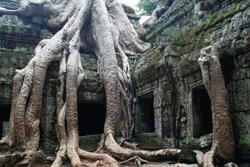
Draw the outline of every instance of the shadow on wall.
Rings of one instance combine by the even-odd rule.
[[[139,104],[139,112],[137,114],[137,124],[136,122],[137,133],[150,133],[155,132],[155,127],[154,114],[154,110],[153,103],[154,99],[153,96],[148,96],[146,97],[140,97],[138,102]]]
[[[211,101],[207,92],[203,85],[199,87],[195,88],[194,88],[192,92],[193,110],[193,137],[197,138],[207,134],[212,133],[212,118]]]
[[[11,105],[3,104],[5,105],[1,104],[3,105],[0,105],[0,139],[5,136],[7,135],[8,131],[9,127],[8,129],[9,126],[8,123],[9,125],[9,120],[11,108]]]

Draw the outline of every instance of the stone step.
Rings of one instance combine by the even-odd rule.
[[[203,148],[207,147],[212,145],[212,133],[210,134],[208,134],[200,137],[199,142],[200,140],[200,147]]]
[[[92,151],[96,150],[97,146],[101,139],[101,135],[99,134],[95,135],[80,136],[80,138],[79,142],[80,148],[81,148],[88,151]]]
[[[153,133],[145,133],[137,135],[133,138],[128,140],[128,142],[134,143],[138,144],[138,147],[142,149],[151,150],[153,150],[165,148],[169,148],[171,142],[161,139],[158,137]],[[98,135],[94,135],[80,136],[80,140],[79,143],[81,148],[90,151],[94,151],[97,147],[98,143],[100,142],[101,136],[100,134],[96,134]]]
[[[173,143],[174,143],[172,139],[162,139],[158,137],[155,133],[142,133],[144,134],[139,134],[134,137],[134,141],[137,143],[139,148],[149,150],[153,150],[165,148],[170,148]]]

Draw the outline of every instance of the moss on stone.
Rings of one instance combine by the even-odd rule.
[[[149,28],[149,30],[147,30],[143,36],[145,36],[145,40],[148,41],[152,41],[157,36],[162,33],[162,31],[168,27],[172,27],[170,26],[173,25],[186,17],[187,17],[187,13],[191,13],[193,9],[193,4],[191,3],[186,3],[185,5],[181,5],[178,7],[177,7],[172,11],[168,11],[164,14],[165,18],[158,21]]]
[[[191,150],[193,149],[182,149],[181,152],[180,156],[179,154],[178,162],[192,164],[197,162],[196,158],[196,154]]]
[[[165,63],[165,59],[162,52],[160,48],[155,48],[150,54],[150,56],[147,56],[139,61],[135,66],[135,70],[133,74],[133,78],[141,83],[148,83],[153,80],[160,76],[162,73],[162,71],[161,70]]]
[[[197,60],[199,56],[199,50],[195,50],[197,51],[192,52],[181,57],[181,58],[177,64],[177,69],[178,73],[182,74],[183,75],[190,73],[192,71],[194,71],[199,68],[198,65]]]
[[[183,150],[191,150],[200,149],[200,145],[199,140],[192,137],[187,137],[185,141],[185,144],[180,148]]]
[[[220,12],[213,14],[209,15],[205,21],[203,22],[199,28],[200,30],[198,31],[205,31],[210,28],[214,27],[215,25],[219,23],[224,22],[224,20],[232,16],[238,12],[239,12],[239,8],[237,4],[238,3],[233,3],[233,5],[232,3],[226,12]]]
[[[211,43],[211,39],[210,39],[213,33],[220,29],[224,29],[222,28],[231,21],[228,19],[237,13],[245,9],[247,7],[241,8],[240,7],[240,3],[234,2],[236,3],[231,4],[227,11],[225,12],[220,12],[213,14],[209,15],[206,20],[203,21],[200,26],[193,25],[188,28],[177,38],[173,38],[173,43],[175,47],[173,47],[174,50],[178,55],[182,55],[179,61],[176,65],[177,68],[179,73],[184,75],[197,68],[199,68],[197,64],[197,60],[199,56],[199,53],[201,49],[207,46]]]
[[[161,58],[161,54],[162,55],[160,50],[159,49],[158,47],[154,52],[152,56],[151,56],[147,59],[146,59],[145,63],[150,65],[151,64],[157,63]]]
[[[239,6],[241,5],[238,3],[232,3],[226,12],[220,12],[213,14],[208,15],[207,19],[202,22],[200,26],[193,25],[186,29],[186,31],[180,35],[179,36],[174,42],[177,45],[184,46],[189,44],[193,44],[196,48],[200,48],[207,44],[205,39],[215,30],[221,28],[227,23],[226,19],[233,16],[235,14],[245,9],[246,8],[242,9]]]
[[[101,138],[101,135],[97,134],[98,135],[94,135],[80,136],[80,138],[79,143],[81,148],[86,150],[88,151],[92,151],[96,150],[98,144]]]
[[[2,136],[6,136],[8,134],[9,128],[9,122],[5,121],[3,123],[3,131]]]
[[[138,142],[138,146],[142,149],[153,150],[158,149],[167,148],[169,147],[167,143],[164,139],[159,138],[155,133],[143,133],[141,134],[137,134],[134,139],[137,144]]]
[[[239,135],[239,139],[238,143],[239,141],[239,146],[241,151],[244,155],[244,153],[249,153],[250,151],[250,133],[242,133]]]

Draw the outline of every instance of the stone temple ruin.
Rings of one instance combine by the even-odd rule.
[[[211,100],[203,83],[200,66],[197,62],[201,49],[221,40],[221,47],[219,48],[220,60],[226,87],[229,95],[230,116],[232,120],[236,146],[236,163],[243,166],[250,166],[250,2],[246,0],[239,0],[235,1],[227,0],[216,1],[210,0],[174,0],[172,4],[161,8],[161,12],[154,16],[141,27],[138,22],[139,18],[130,8],[124,7],[126,13],[143,40],[150,42],[152,46],[142,54],[129,57],[132,69],[132,79],[134,86],[133,113],[134,124],[133,137],[129,141],[137,143],[139,148],[151,150],[166,148],[183,148],[207,150],[211,147],[212,141],[213,124]],[[31,58],[35,47],[40,40],[52,36],[51,32],[41,24],[42,17],[33,17],[31,22],[12,15],[1,15],[0,21],[0,139],[8,133],[8,124],[11,110],[12,82],[16,69],[24,68]],[[105,117],[105,93],[99,90],[101,84],[97,70],[97,59],[95,55],[82,52],[81,59],[86,76],[79,87],[78,98],[78,126],[80,138],[80,147],[91,151],[95,150],[103,132]],[[57,73],[60,65],[55,61],[49,67],[44,90],[43,108],[41,122],[41,138],[40,148],[47,155],[53,155],[58,145],[55,129]],[[18,8],[18,0],[0,0],[0,7],[7,7],[13,9]],[[0,162],[3,151],[0,147]]]

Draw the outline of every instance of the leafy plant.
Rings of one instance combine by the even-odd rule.
[[[163,5],[165,1],[166,0],[140,0],[139,4],[138,5],[139,8],[142,12],[142,14],[147,15],[151,15],[153,11],[157,8],[157,6]]]

